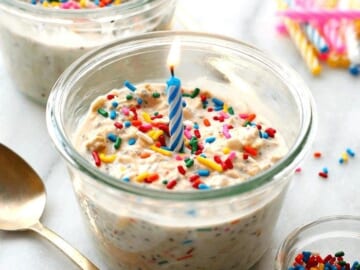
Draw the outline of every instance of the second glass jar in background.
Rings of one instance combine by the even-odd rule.
[[[20,0],[1,0],[0,5],[0,47],[7,70],[16,88],[35,101],[45,104],[52,87],[63,71],[75,60],[87,51],[120,37],[157,30],[169,29],[175,8],[177,0],[131,0],[118,6],[94,9],[68,10],[49,8],[44,8],[40,6],[35,6]]]

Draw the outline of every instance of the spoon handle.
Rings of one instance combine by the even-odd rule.
[[[29,229],[38,233],[41,235],[58,248],[65,254],[76,264],[82,269],[87,270],[99,270],[99,269],[83,255],[81,253],[71,246],[64,240],[58,235],[43,225],[39,222],[30,227]]]

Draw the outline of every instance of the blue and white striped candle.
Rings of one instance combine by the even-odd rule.
[[[169,149],[175,152],[180,152],[183,150],[184,142],[183,111],[182,106],[182,102],[181,83],[180,79],[174,76],[174,68],[175,64],[179,61],[180,48],[180,44],[174,40],[168,58],[168,64],[170,68],[171,73],[171,77],[167,82],[167,88],[166,92],[168,97],[169,109],[169,124],[170,142]]]

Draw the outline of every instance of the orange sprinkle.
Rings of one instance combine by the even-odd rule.
[[[256,114],[249,114],[249,115],[246,120],[246,121],[251,122],[256,118]]]
[[[151,153],[147,152],[141,152],[140,154],[140,158],[144,159],[150,157],[151,155]]]
[[[140,120],[132,120],[131,122],[133,126],[137,127],[143,124],[142,123]]]
[[[254,148],[250,146],[243,146],[243,150],[247,153],[252,156],[256,156],[257,154],[257,150]]]
[[[154,174],[151,174],[147,177],[146,182],[152,183],[153,182],[159,179],[159,175],[156,173],[152,173]]]
[[[203,121],[204,125],[208,127],[209,126],[211,126],[211,124],[209,120],[205,118]]]
[[[313,156],[315,157],[313,158],[321,158],[322,154],[319,152],[314,152]]]
[[[192,256],[192,254],[188,254],[190,255],[186,255],[182,257],[178,258],[177,257],[177,261],[179,261],[193,257]]]

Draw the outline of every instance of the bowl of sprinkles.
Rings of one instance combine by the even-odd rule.
[[[270,59],[257,49],[230,38],[202,33],[182,32],[154,32],[124,39],[107,45],[82,57],[61,76],[51,93],[47,107],[47,121],[49,133],[68,166],[75,191],[84,214],[106,261],[111,269],[248,269],[257,262],[268,248],[285,191],[297,165],[308,151],[313,138],[316,119],[311,95],[305,85],[291,69]]]
[[[280,270],[329,270],[336,269],[353,270],[360,269],[360,258],[359,254],[360,240],[360,216],[341,215],[335,216],[324,217],[294,230],[284,241],[279,248],[276,258],[276,265],[275,269]]]
[[[125,37],[139,33],[170,29],[172,19],[176,4],[176,0],[53,0],[5,0],[0,2],[0,50],[3,56],[5,66],[16,88],[28,97],[37,102],[45,104],[52,87],[63,71],[74,61],[79,57],[90,50],[121,37]]]

